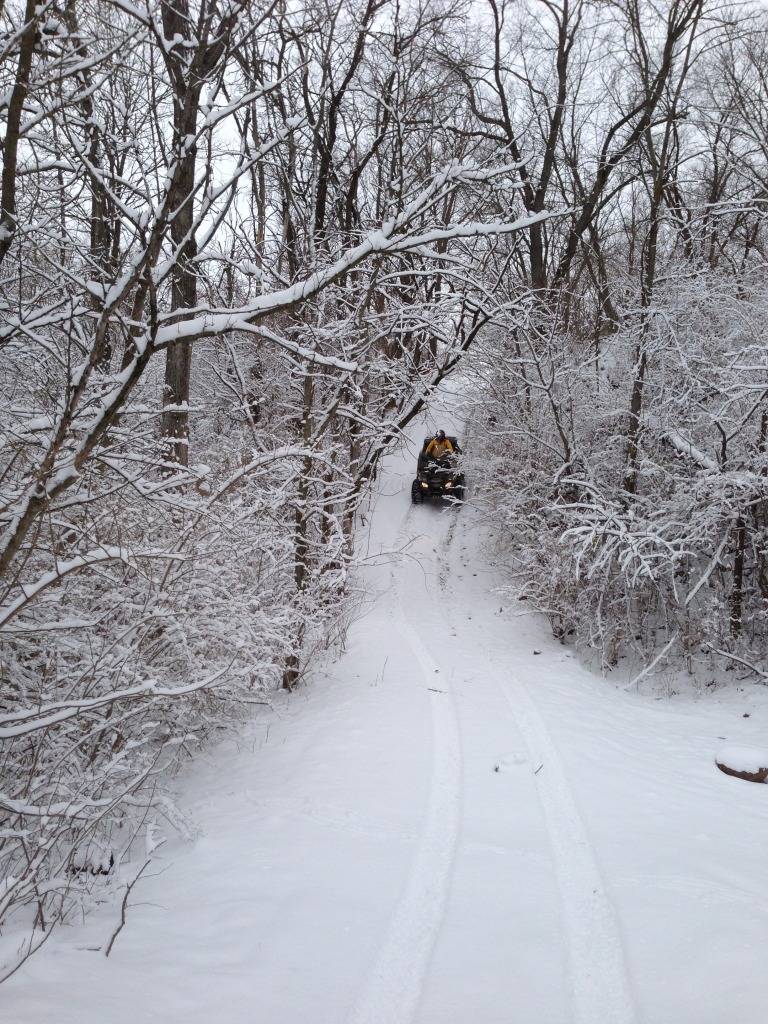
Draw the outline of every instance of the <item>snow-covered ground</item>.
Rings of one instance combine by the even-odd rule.
[[[201,832],[194,843],[168,842],[132,893],[127,923],[108,960],[98,951],[115,927],[120,908],[108,905],[60,932],[0,990],[0,1018],[9,1024],[214,1024],[738,1024],[763,1024],[768,1018],[768,977],[763,966],[768,934],[768,788],[723,775],[713,763],[724,743],[765,747],[768,696],[762,687],[659,700],[624,691],[588,673],[522,606],[506,607],[494,592],[495,570],[481,551],[471,510],[409,505],[414,449],[388,459],[365,539],[372,562],[363,574],[367,597],[340,662],[254,721],[238,738],[211,750],[184,779],[181,801]]]

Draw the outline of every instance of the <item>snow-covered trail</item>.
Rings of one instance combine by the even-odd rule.
[[[409,646],[431,697],[434,766],[430,803],[409,884],[399,904],[367,990],[352,1019],[357,1024],[384,1024],[388,1021],[503,1020],[524,1007],[533,1020],[628,1024],[637,1020],[626,974],[623,946],[614,913],[555,746],[521,676],[516,675],[505,654],[508,638],[498,624],[494,594],[470,583],[479,577],[455,543],[462,534],[461,510],[419,505],[404,517],[399,541],[410,544],[410,560],[398,568],[393,589],[399,612],[391,617],[389,633]],[[491,977],[484,968],[481,988],[464,972],[468,947],[496,966]],[[522,937],[535,948],[537,971],[531,962],[512,985]],[[527,809],[528,858],[517,863],[521,838],[517,802]],[[462,767],[463,759],[483,773],[465,797]],[[460,929],[460,941],[450,949],[437,943],[443,926]],[[497,749],[513,748],[491,765],[491,722],[497,723]],[[480,877],[489,902],[471,907]],[[537,907],[519,905],[520,893],[536,893]],[[512,789],[506,784],[510,764],[522,768]],[[433,983],[428,986],[433,944],[437,947]],[[456,914],[451,904],[458,902],[464,907]],[[496,957],[504,949],[507,962]]]
[[[471,510],[409,505],[414,453],[411,449],[388,459],[365,541],[372,561],[364,576],[368,597],[339,663],[252,724],[238,740],[217,747],[185,778],[182,801],[202,831],[195,843],[174,842],[161,851],[156,872],[136,885],[127,923],[108,961],[97,950],[114,928],[118,910],[105,906],[83,924],[64,929],[0,990],[0,1020],[22,1024],[174,1024],[667,1024],[763,1024],[768,1016],[768,983],[762,966],[768,931],[768,890],[763,851],[768,840],[768,789],[724,777],[711,764],[721,737],[765,746],[768,700],[764,690],[733,691],[721,697],[657,701],[616,690],[582,668],[537,620],[505,605],[494,592],[495,570],[479,551]]]

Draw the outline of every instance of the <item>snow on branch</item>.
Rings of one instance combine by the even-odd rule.
[[[448,185],[462,180],[463,167],[455,167],[440,175],[401,213],[369,233],[364,241],[347,251],[333,264],[290,286],[261,296],[249,306],[223,311],[211,309],[203,311],[199,306],[188,315],[173,311],[173,323],[160,326],[151,345],[156,352],[183,340],[192,340],[243,330],[269,316],[274,316],[314,297],[371,257],[393,255],[417,250],[423,245],[460,238],[485,237],[518,233],[553,216],[547,211],[522,217],[509,222],[457,224],[422,231],[410,223]],[[495,175],[492,169],[487,172],[489,180]]]
[[[54,569],[44,574],[33,583],[21,585],[22,594],[12,602],[4,606],[0,606],[0,629],[4,626],[17,614],[43,592],[78,570],[104,563],[118,561],[132,568],[137,568],[137,559],[162,559],[183,560],[183,556],[162,551],[153,550],[133,552],[126,549],[112,546],[103,546],[66,561],[59,561]]]
[[[0,739],[12,739],[60,724],[81,714],[120,703],[155,698],[176,699],[211,688],[224,676],[229,667],[225,667],[202,680],[175,687],[163,686],[154,681],[121,690],[116,690],[99,697],[55,703],[0,716]]]

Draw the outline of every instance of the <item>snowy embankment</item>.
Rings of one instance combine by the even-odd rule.
[[[214,749],[185,779],[181,800],[201,832],[194,843],[169,842],[132,892],[127,923],[108,960],[98,951],[114,930],[120,908],[110,905],[59,933],[0,990],[3,1020],[29,1024],[134,1024],[138,1022],[326,1024],[533,1024],[764,1024],[768,995],[763,957],[768,928],[768,884],[763,863],[768,834],[768,790],[717,772],[713,759],[724,743],[761,746],[768,721],[768,696],[762,687],[660,701],[618,690],[580,667],[570,651],[549,638],[544,624],[495,597],[496,572],[479,551],[470,505],[461,510],[409,505],[414,450],[389,458],[369,525],[368,598],[337,665],[254,721],[238,740]]]

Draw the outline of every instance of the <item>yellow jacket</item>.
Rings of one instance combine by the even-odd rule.
[[[426,454],[434,458],[439,459],[454,453],[454,448],[452,443],[447,437],[441,441],[436,437],[431,440],[426,449]]]

